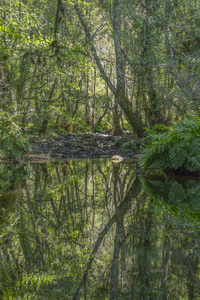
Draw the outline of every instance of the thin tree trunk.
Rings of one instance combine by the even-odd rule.
[[[92,117],[92,124],[94,127],[95,122],[95,118],[96,102],[96,75],[97,75],[96,71],[96,67],[94,67],[94,84],[93,89],[94,87],[93,94],[93,102]]]
[[[136,178],[126,195],[124,199],[117,208],[116,212],[113,216],[108,222],[100,233],[92,251],[91,256],[87,265],[87,267],[84,273],[81,281],[73,297],[73,300],[79,299],[79,293],[84,284],[84,283],[87,278],[90,269],[91,269],[93,262],[95,258],[95,254],[96,254],[100,246],[103,239],[106,235],[112,226],[118,219],[119,213],[122,219],[127,212],[129,208],[132,199],[137,197],[141,190],[141,186],[140,182],[138,178]]]
[[[118,84],[116,88],[109,78],[105,72],[94,45],[92,35],[91,37],[90,29],[85,20],[83,14],[80,9],[78,4],[75,4],[74,7],[81,23],[83,27],[87,38],[90,44],[90,48],[101,76],[105,81],[112,92],[116,97],[118,103],[123,110],[128,121],[132,127],[139,137],[142,137],[144,134],[144,132],[142,120],[138,113],[134,112],[132,108],[132,105],[125,93],[125,84],[124,77],[123,64],[121,63],[122,59],[120,57],[121,48],[119,49],[120,43],[116,32],[115,36],[115,40],[116,58],[118,60],[116,64]],[[118,23],[115,19],[114,23],[117,28]],[[122,87],[122,89],[119,88]]]
[[[114,128],[113,135],[116,136],[122,136],[123,134],[123,132],[121,128],[120,122],[121,114],[119,110],[118,103],[118,101],[116,97],[115,98],[113,118]]]

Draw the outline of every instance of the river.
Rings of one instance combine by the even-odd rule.
[[[15,165],[5,164],[0,164],[0,299],[111,299],[136,299],[140,300],[171,299],[200,299],[200,273],[199,269],[200,249],[200,180],[190,177],[167,177],[159,172],[155,173],[141,171],[135,162],[126,162],[114,163],[106,159],[93,160],[85,159],[76,159],[72,160],[51,160],[41,164],[33,163]]]

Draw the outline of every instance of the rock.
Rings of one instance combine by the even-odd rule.
[[[122,157],[119,155],[115,155],[111,157],[111,161],[114,163],[118,163],[122,161],[123,161],[123,157]]]
[[[92,158],[103,157],[107,156],[108,158],[120,153],[120,145],[128,141],[132,140],[132,136],[123,138],[115,136],[111,136],[107,134],[99,134],[89,133],[87,134],[69,134],[65,136],[59,136],[53,139],[44,139],[39,141],[33,140],[36,142],[32,142],[32,154],[41,153],[47,154],[49,153],[55,157],[72,158],[90,157]],[[126,157],[132,158],[136,158],[133,152],[130,150],[126,152]],[[119,155],[118,158],[111,160],[116,162],[120,162],[123,158]]]

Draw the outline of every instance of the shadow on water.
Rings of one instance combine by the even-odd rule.
[[[51,161],[42,164],[0,165],[0,299],[145,299],[200,299],[199,263],[200,249],[200,182],[189,178],[172,178],[161,175],[157,176],[143,176],[139,174],[136,164],[132,162],[115,164],[108,160],[70,160],[66,161]]]

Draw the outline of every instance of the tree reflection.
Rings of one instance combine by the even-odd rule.
[[[159,210],[163,217],[165,227],[164,228],[162,251],[163,265],[162,269],[163,273],[161,277],[162,299],[177,298],[181,296],[186,299],[198,299],[200,295],[199,290],[200,283],[198,275],[199,269],[199,261],[200,253],[199,249],[200,225],[199,219],[200,207],[199,203],[200,193],[200,185],[199,181],[193,178],[179,177],[169,178],[165,176],[154,176],[156,175],[146,178],[142,178],[141,181],[144,189],[150,196],[154,198],[154,202],[157,210]],[[174,287],[176,283],[176,288],[174,291],[170,286],[170,282]]]
[[[69,161],[54,161],[43,164],[34,164],[20,165],[17,169],[12,166],[6,166],[7,175],[0,176],[1,189],[0,204],[2,209],[0,227],[0,290],[2,298],[62,299],[181,299],[199,299],[199,238],[200,234],[199,219],[199,181],[183,181],[167,180],[162,177],[138,178],[136,167],[133,163],[112,164],[110,161],[72,160]]]

